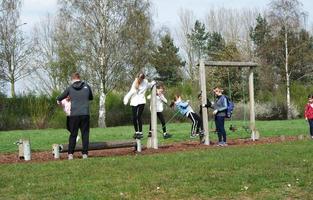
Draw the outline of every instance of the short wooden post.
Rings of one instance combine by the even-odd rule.
[[[253,141],[254,141],[259,139],[259,133],[258,135],[256,131],[255,120],[255,107],[254,90],[254,80],[253,67],[250,67],[249,74],[249,98],[250,106],[249,104],[250,110],[250,121],[251,137]]]
[[[203,105],[207,104],[207,100],[206,83],[206,77],[204,60],[202,58],[200,61],[199,71],[200,79],[201,94],[202,93],[201,105]],[[205,145],[209,145],[210,144],[209,137],[208,120],[207,108],[206,107],[202,107],[202,119],[204,131],[204,143]]]
[[[142,151],[141,144],[141,139],[136,139],[136,148],[137,152],[141,152]]]
[[[59,159],[60,157],[60,145],[58,144],[53,144],[52,148],[53,152],[53,155],[55,159]]]
[[[152,134],[151,141],[151,147],[154,149],[158,149],[158,145],[157,130],[157,119],[156,102],[156,86],[153,86],[151,96],[151,130]]]

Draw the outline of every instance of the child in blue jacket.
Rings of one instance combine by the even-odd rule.
[[[203,137],[202,125],[202,121],[200,117],[195,113],[189,104],[189,102],[188,101],[184,101],[182,100],[180,95],[175,95],[174,100],[171,104],[171,107],[175,107],[182,115],[188,117],[192,122],[191,132],[190,137],[193,138],[197,136],[198,135],[200,135],[200,137]]]

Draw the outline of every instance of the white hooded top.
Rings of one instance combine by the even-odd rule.
[[[133,106],[137,106],[141,104],[146,104],[146,100],[145,95],[146,90],[151,88],[155,83],[153,80],[150,84],[145,78],[142,82],[141,82],[137,90],[136,88],[136,84],[137,78],[133,83],[129,92],[125,95],[124,99],[123,101],[126,106],[130,98],[130,105]]]

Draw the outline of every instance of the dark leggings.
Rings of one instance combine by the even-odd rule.
[[[166,125],[164,117],[162,113],[163,112],[157,112],[157,116],[160,121],[162,125],[162,127],[163,133],[166,133]],[[149,131],[151,131],[151,122],[150,125]]]
[[[82,137],[82,146],[83,144],[82,154],[88,154],[89,140],[90,122],[90,118],[88,115],[84,115],[82,116],[70,116],[69,119],[69,128],[71,133],[69,139],[68,154],[73,154],[75,149],[76,143],[76,139],[78,134],[78,130],[80,129]]]
[[[203,130],[201,129],[202,125],[202,121],[200,117],[195,113],[194,112],[190,112],[187,117],[192,120],[191,135],[193,135],[197,133],[199,133],[200,129]]]
[[[226,144],[226,133],[224,125],[225,119],[225,117],[223,116],[215,116],[215,121],[216,129],[218,136],[219,143],[220,142],[225,142]]]
[[[313,119],[309,119],[308,121],[309,123],[310,131],[310,135],[313,136]]]
[[[142,115],[144,108],[145,104],[139,104],[141,105],[133,106],[132,107],[133,124],[134,126],[135,132],[142,132]]]

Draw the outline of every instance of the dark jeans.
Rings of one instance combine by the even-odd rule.
[[[135,132],[142,132],[142,115],[144,108],[145,104],[141,104],[137,106],[132,106],[132,109],[133,123],[134,126]]]
[[[309,119],[308,121],[309,123],[310,131],[310,135],[313,136],[313,119]]]
[[[164,133],[166,133],[166,125],[164,117],[162,113],[163,112],[157,112],[157,117],[160,121],[162,125],[163,134]],[[151,131],[151,121],[150,124],[149,131]]]
[[[71,129],[70,131],[69,119],[69,116],[67,116],[66,119],[66,128],[70,133]]]
[[[220,142],[225,142],[226,144],[226,133],[224,125],[225,119],[225,117],[223,116],[215,116],[215,121],[216,129],[218,136],[219,143]]]
[[[192,120],[191,135],[196,134],[194,133],[199,133],[200,130],[202,130],[202,120],[196,113],[192,112],[187,116],[187,117]]]
[[[82,142],[83,148],[82,153],[84,154],[88,154],[89,139],[90,121],[90,116],[88,115],[84,115],[80,116],[70,116],[69,119],[69,128],[71,133],[69,138],[69,142],[68,153],[73,155],[76,144],[76,139],[78,134],[78,130],[80,129],[82,137]]]

